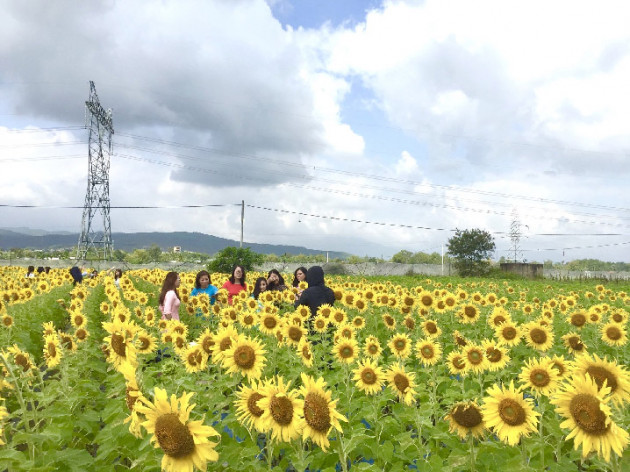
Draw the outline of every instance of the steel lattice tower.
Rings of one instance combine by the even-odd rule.
[[[91,259],[100,260],[108,260],[112,258],[113,246],[111,235],[109,184],[110,157],[112,153],[112,137],[114,133],[111,108],[106,110],[101,106],[93,81],[90,81],[90,94],[89,99],[86,103],[86,127],[89,119],[88,179],[82,218],[82,227],[77,250],[77,260]],[[100,224],[100,218],[96,217],[97,213],[102,216],[102,228]]]

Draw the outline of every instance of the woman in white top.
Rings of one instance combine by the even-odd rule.
[[[159,299],[159,309],[162,314],[162,319],[170,320],[172,319],[179,320],[179,313],[180,299],[177,290],[181,282],[180,278],[177,272],[169,272],[166,276],[164,281],[162,287]]]

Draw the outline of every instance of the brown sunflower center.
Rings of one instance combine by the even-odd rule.
[[[344,319],[344,315],[342,313],[338,312],[336,314],[335,312],[334,318],[336,322],[341,323]]]
[[[331,418],[328,403],[324,397],[315,393],[308,393],[305,398],[304,403],[304,418],[307,424],[313,429],[318,432],[326,434],[329,430],[331,426]]]
[[[219,347],[221,352],[222,352],[230,348],[232,344],[232,341],[230,337],[229,336],[225,336],[220,342]]]
[[[458,356],[455,356],[452,360],[452,365],[457,369],[464,369],[466,365],[462,357]]]
[[[402,392],[400,393],[405,393],[408,388],[409,388],[410,384],[409,379],[405,375],[398,373],[394,376],[394,383],[398,391]]]
[[[249,411],[252,416],[259,417],[265,412],[257,406],[257,401],[264,397],[259,393],[254,391],[249,397],[247,401],[247,406]]]
[[[115,353],[122,357],[126,357],[126,347],[125,338],[121,334],[115,333],[111,335],[111,346]]]
[[[395,320],[389,315],[384,318],[385,323],[389,326],[393,326],[395,322]]]
[[[304,345],[302,348],[301,352],[303,357],[307,360],[310,360],[312,356],[311,353],[310,349],[308,345]]]
[[[138,394],[132,395],[132,393],[137,392],[138,392],[138,390],[131,387],[127,387],[126,390],[126,403],[129,410],[133,410],[133,407],[138,398]]]
[[[621,323],[623,319],[622,315],[618,314],[620,313],[616,313],[612,315],[612,320],[617,323]]]
[[[530,337],[532,341],[536,344],[541,345],[546,343],[547,341],[547,334],[544,329],[537,328],[533,328],[530,332]]]
[[[203,350],[205,352],[209,354],[211,352],[212,348],[215,344],[211,336],[205,336],[202,341],[201,345]]]
[[[23,354],[19,353],[20,354],[15,355],[14,359],[16,364],[20,366],[22,368],[23,372],[27,372],[30,368],[30,363],[27,357]]]
[[[340,356],[345,359],[351,358],[353,356],[354,352],[353,348],[352,347],[348,345],[343,345],[345,346],[342,346],[339,352]]]
[[[423,305],[427,307],[431,306],[433,302],[433,298],[429,295],[425,295],[421,297],[421,301]]]
[[[483,360],[483,356],[481,352],[475,349],[468,352],[467,357],[471,364],[476,365],[480,364]]]
[[[585,324],[587,320],[585,315],[581,313],[576,313],[572,315],[570,320],[571,324],[577,327],[581,327]]]
[[[375,355],[378,353],[378,347],[377,345],[372,343],[372,344],[369,345],[367,349],[370,354]]]
[[[83,323],[84,319],[82,316],[78,315],[77,314],[74,318],[75,324],[77,326],[81,326]]]
[[[425,326],[426,330],[429,334],[436,334],[438,330],[436,324],[432,322],[427,322]]]
[[[621,339],[622,335],[621,331],[618,327],[614,326],[611,326],[606,329],[606,336],[611,340],[615,341]]]
[[[323,329],[325,326],[325,321],[321,319],[317,319],[315,323],[316,328],[321,329]]]
[[[480,413],[479,409],[472,405],[458,405],[451,413],[452,418],[461,426],[468,428],[473,428],[481,424],[482,420],[481,411]]]
[[[516,337],[517,333],[517,331],[514,327],[508,326],[509,327],[505,327],[502,331],[503,338],[507,340],[512,340]]]
[[[87,337],[87,332],[85,329],[81,328],[80,328],[75,332],[76,338],[82,341],[86,339]]]
[[[615,375],[604,367],[596,366],[589,366],[586,371],[593,379],[596,383],[599,389],[601,389],[605,380],[608,387],[610,387],[612,394],[616,391],[618,384],[617,380]]]
[[[373,369],[369,368],[364,368],[361,372],[360,376],[363,383],[367,384],[368,385],[372,385],[376,382],[377,378],[376,374]]]
[[[429,345],[426,345],[421,348],[421,352],[422,356],[426,359],[432,359],[435,355],[433,347]]]
[[[551,379],[548,372],[543,369],[533,369],[530,374],[530,381],[534,386],[539,387],[545,387],[550,383]]]
[[[406,341],[403,339],[397,339],[394,344],[395,349],[398,351],[402,351],[405,349],[406,345]]]
[[[267,318],[266,316],[263,322],[263,323],[266,329],[272,330],[276,328],[277,322],[275,318],[276,317],[269,316]]]
[[[241,346],[238,346],[234,352],[234,361],[240,368],[245,369],[249,369],[253,367],[255,363],[256,358],[254,349],[250,346],[245,345]]]
[[[563,376],[565,372],[565,368],[564,365],[559,362],[555,361],[554,361],[552,365],[552,367],[556,369],[558,372],[559,377],[561,377]]]
[[[476,308],[472,306],[466,306],[464,309],[464,313],[466,317],[470,318],[474,318],[476,316],[477,312]]]
[[[512,399],[503,399],[499,404],[498,408],[501,419],[506,423],[511,426],[517,426],[523,424],[526,420],[526,413],[523,407],[516,401]]]
[[[169,456],[175,458],[179,458],[187,456],[195,450],[195,446],[194,439],[187,426],[182,423],[176,413],[167,413],[158,417],[155,423],[155,435],[162,450]]]
[[[572,398],[569,407],[572,417],[581,429],[592,435],[598,436],[606,434],[610,427],[610,424],[606,425],[606,414],[599,408],[600,402],[596,397],[588,394],[579,394]]]
[[[490,362],[491,362],[495,363],[501,361],[502,357],[502,352],[498,349],[492,348],[494,347],[489,347],[486,352],[486,356]]]
[[[56,357],[57,353],[56,347],[55,343],[51,342],[49,343],[48,344],[47,349],[49,356],[53,358]]]
[[[293,419],[293,415],[294,411],[293,404],[290,399],[285,396],[274,395],[270,402],[270,413],[273,418],[275,422],[282,426],[289,425]]]
[[[500,325],[501,324],[506,321],[506,318],[502,315],[498,315],[496,316],[495,316],[493,321],[496,326]]]
[[[186,344],[186,340],[185,338],[181,336],[177,336],[175,340],[175,344],[178,349],[182,349],[185,345]]]
[[[568,343],[571,348],[572,349],[576,351],[582,351],[584,348],[584,346],[579,337],[580,336],[571,336],[567,339]]]
[[[296,342],[299,342],[302,336],[302,332],[299,328],[292,326],[291,326],[288,331],[288,335],[290,339]]]
[[[245,325],[249,325],[248,326],[253,324],[254,320],[253,316],[252,316],[248,314],[243,319]]]

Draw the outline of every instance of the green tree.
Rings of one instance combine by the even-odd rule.
[[[456,229],[455,235],[448,240],[447,246],[448,252],[454,259],[454,264],[458,272],[462,276],[467,276],[484,275],[488,273],[490,268],[490,258],[496,247],[492,235],[486,231],[478,229],[467,230],[463,230]]]
[[[402,250],[392,256],[392,262],[397,263],[403,263],[405,264],[410,263],[411,258],[413,257],[413,253],[407,250]]]
[[[217,253],[212,261],[208,265],[208,270],[212,272],[231,273],[233,266],[237,264],[242,266],[248,271],[253,269],[255,265],[261,264],[264,260],[264,255],[254,252],[249,248],[227,247]]]
[[[146,251],[149,262],[159,262],[162,255],[162,249],[156,244],[152,244]]]

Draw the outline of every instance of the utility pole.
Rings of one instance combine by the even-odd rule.
[[[89,118],[88,173],[87,188],[83,211],[81,229],[77,250],[77,261],[85,260],[91,250],[96,260],[108,260],[112,258],[113,248],[111,236],[109,181],[110,157],[112,153],[112,137],[114,133],[111,108],[106,110],[100,104],[93,80],[90,83],[90,94],[89,99],[86,103],[86,127]],[[102,227],[96,228],[96,213],[102,214]]]
[[[240,244],[240,248],[244,247],[243,246],[244,223],[244,208],[245,208],[244,204],[244,200],[242,200],[241,213],[241,229]]]
[[[521,228],[521,224],[519,220],[517,209],[513,209],[512,214],[512,221],[510,227],[510,237],[512,244],[513,257],[514,263],[517,263],[517,259],[519,255],[520,250],[520,246],[519,246],[522,235]]]

